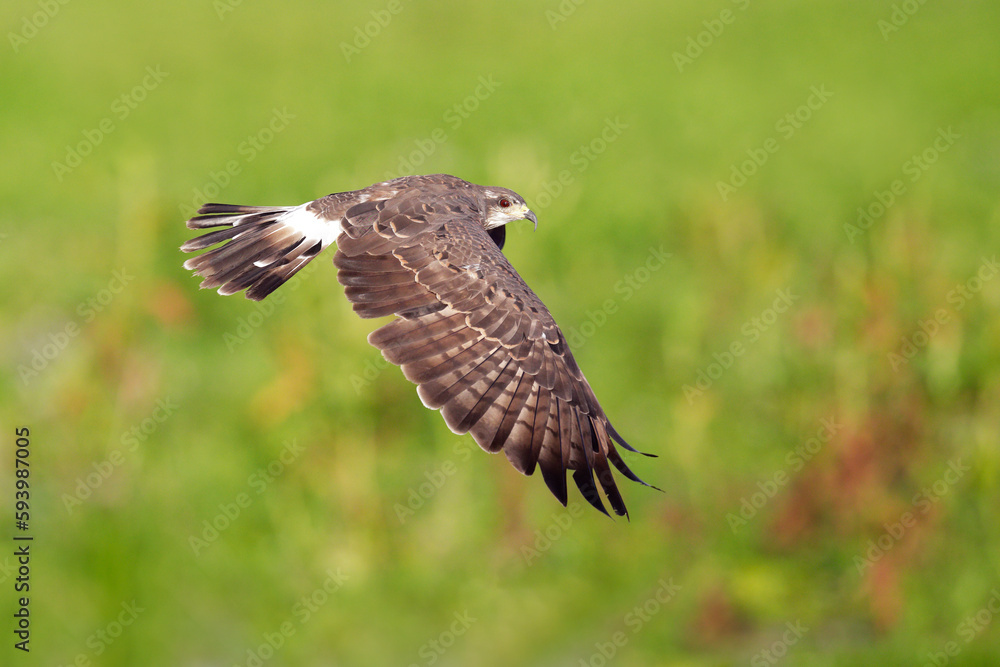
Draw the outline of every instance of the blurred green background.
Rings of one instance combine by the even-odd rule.
[[[1,508],[7,541],[13,529],[15,427],[31,430],[31,653],[14,650],[15,542],[0,550],[4,665],[838,665],[995,664],[1000,656],[1000,283],[995,262],[1000,241],[1000,4],[984,2],[693,2],[326,3],[222,0],[160,4],[15,0],[4,4],[0,162]],[[611,521],[585,506],[575,488],[564,510],[542,484],[451,432],[364,338],[377,324],[354,316],[327,255],[262,305],[197,289],[179,251],[190,209],[206,200],[253,204],[295,204],[404,173],[436,172],[517,189],[540,215],[537,233],[525,222],[509,232],[506,253],[558,319],[612,421],[632,444],[659,457],[625,459],[663,494],[622,481],[632,521]]]

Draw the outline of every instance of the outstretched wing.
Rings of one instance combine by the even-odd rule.
[[[548,487],[564,506],[567,502],[566,470],[570,470],[585,499],[607,514],[595,483],[595,475],[616,514],[627,516],[627,510],[612,474],[610,463],[631,480],[644,484],[624,463],[614,443],[634,451],[611,426],[548,310],[512,267],[478,219],[477,202],[470,192],[442,189],[441,194],[416,191],[387,200],[363,202],[347,210],[334,261],[349,299],[361,317],[400,316],[372,333],[368,339],[418,387],[418,395],[427,407],[440,410],[448,426],[457,433],[470,432],[481,447],[491,452],[503,451],[516,469],[528,476],[538,467]]]

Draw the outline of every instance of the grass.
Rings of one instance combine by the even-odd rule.
[[[4,137],[0,166],[0,310],[4,479],[13,479],[14,426],[32,429],[32,653],[5,648],[14,664],[248,665],[513,664],[523,665],[912,664],[991,664],[1000,641],[994,601],[999,583],[1000,286],[992,262],[998,244],[1000,8],[927,3],[883,36],[897,3],[808,3],[450,4],[187,3],[158,6],[68,2],[2,60]],[[290,204],[369,184],[407,167],[515,188],[541,215],[537,233],[510,230],[506,253],[574,340],[574,353],[619,431],[657,459],[628,458],[635,471],[665,492],[625,486],[632,522],[610,521],[581,506],[559,507],[537,477],[526,479],[421,408],[412,387],[364,341],[374,324],[354,317],[326,258],[262,305],[203,291],[181,267],[185,212],[204,198],[247,204]],[[42,5],[18,1],[3,9],[9,32],[20,36]],[[0,557],[3,615],[15,613],[13,556]],[[344,50],[371,21],[369,44]],[[12,484],[3,484],[2,508],[13,507]],[[656,253],[670,254],[654,271],[645,264]]]

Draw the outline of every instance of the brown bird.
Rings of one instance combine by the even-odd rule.
[[[332,194],[296,207],[271,207],[206,203],[186,225],[192,229],[222,228],[190,240],[180,248],[188,253],[223,244],[183,263],[204,281],[200,285],[226,295],[245,290],[247,299],[263,300],[333,242],[338,245],[334,259],[340,281],[355,311],[363,318],[398,317],[370,334],[368,340],[414,384],[425,407],[440,410],[449,428],[459,434],[470,432],[480,447],[493,454],[502,450],[518,472],[531,476],[537,464],[550,491],[566,506],[568,469],[586,501],[607,515],[594,480],[595,474],[614,512],[627,516],[626,506],[616,485],[609,461],[626,477],[649,487],[626,466],[614,444],[637,453],[612,427],[550,313],[502,254],[507,222],[537,219],[522,197],[507,188],[478,186],[448,174],[401,177],[354,191]]]

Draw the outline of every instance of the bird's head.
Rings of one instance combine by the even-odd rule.
[[[484,192],[486,208],[486,214],[485,218],[487,230],[493,230],[513,221],[525,219],[532,221],[537,229],[538,222],[536,215],[527,206],[523,198],[511,190],[504,188],[485,188]]]

